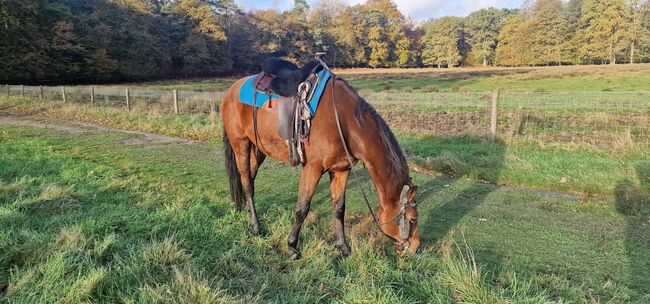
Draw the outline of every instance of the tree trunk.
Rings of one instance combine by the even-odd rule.
[[[609,64],[614,65],[616,64],[616,56],[614,52],[614,42],[617,38],[617,35],[615,34],[614,33],[614,37],[610,39],[609,54],[610,60]]]
[[[484,57],[483,60],[483,66],[486,67],[488,66],[488,62],[487,57]]]
[[[635,47],[635,43],[636,42],[632,41],[630,53],[630,64],[634,64]]]

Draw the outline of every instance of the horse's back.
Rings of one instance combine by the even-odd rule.
[[[239,97],[238,97],[240,89],[249,77],[244,77],[235,81],[226,91],[224,95],[224,98],[222,102],[222,108],[228,104],[237,103],[239,103]],[[223,117],[223,113],[222,111],[222,115]]]

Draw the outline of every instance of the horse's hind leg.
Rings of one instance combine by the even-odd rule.
[[[288,237],[288,247],[289,259],[297,259],[299,255],[297,248],[299,233],[304,220],[308,214],[312,197],[315,191],[319,181],[323,173],[322,167],[323,166],[317,163],[316,165],[306,165],[302,170],[300,180],[300,185],[296,210],[296,216],[292,228]]]
[[[261,162],[258,160],[253,162],[255,163],[254,174],[252,169],[251,152],[252,145],[251,141],[246,139],[233,143],[233,148],[235,155],[238,170],[240,174],[241,181],[244,192],[246,202],[246,206],[249,214],[249,219],[252,231],[255,235],[260,235],[261,231],[260,224],[256,211],[254,200],[254,177]]]
[[[250,157],[250,161],[251,177],[253,181],[253,184],[260,166],[261,166],[264,161],[266,157],[267,156],[258,151],[257,156],[256,154],[256,150],[254,144],[251,150]]]
[[[346,188],[350,173],[350,170],[346,171],[330,172],[330,187],[332,198],[332,210],[335,226],[335,246],[340,249],[343,256],[346,257],[350,255],[351,251],[345,237],[344,226],[345,204],[345,196]]]

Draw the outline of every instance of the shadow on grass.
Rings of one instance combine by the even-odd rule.
[[[630,276],[629,284],[634,290],[639,290],[644,294],[640,296],[646,301],[650,301],[650,160],[635,163],[635,169],[639,182],[627,179],[619,182],[615,189],[615,194],[617,209],[626,218],[627,224],[625,232],[625,242],[626,252],[629,258]]]
[[[428,137],[415,140],[406,140],[401,143],[407,154],[410,162],[443,175],[431,179],[427,182],[418,186],[418,194],[416,198],[419,206],[420,218],[419,222],[424,246],[444,239],[448,232],[458,225],[461,220],[480,205],[490,193],[497,188],[492,184],[498,182],[504,161],[505,147],[503,142],[478,136]],[[371,188],[367,174],[354,173],[348,185],[348,191],[355,191],[365,183],[366,190]],[[471,183],[459,183],[461,188],[454,184],[460,179],[471,179]],[[451,198],[445,201],[437,202],[439,198]],[[454,188],[448,192],[446,188]],[[369,195],[369,199],[375,198]]]
[[[426,137],[420,140],[405,142],[407,153],[411,155],[415,164],[445,175],[433,179],[420,187],[418,199],[424,206],[426,217],[421,220],[421,227],[425,232],[423,240],[431,242],[435,242],[440,240],[468,214],[478,207],[496,187],[490,183],[497,183],[504,163],[505,145],[500,141],[477,136],[458,136],[444,138]],[[454,189],[450,199],[440,202],[435,202],[434,197],[449,198],[449,194],[440,195],[447,188]],[[469,179],[472,183],[460,183],[461,189],[456,189],[456,182],[462,179]],[[431,203],[438,204],[432,207],[425,205]]]

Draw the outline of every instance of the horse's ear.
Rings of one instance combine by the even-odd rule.
[[[404,185],[401,192],[400,197],[400,203],[403,205],[408,203],[408,192],[410,188],[410,186],[408,185]]]
[[[417,191],[418,187],[416,186],[411,186],[408,191],[407,195],[407,199],[410,203],[415,198]]]

